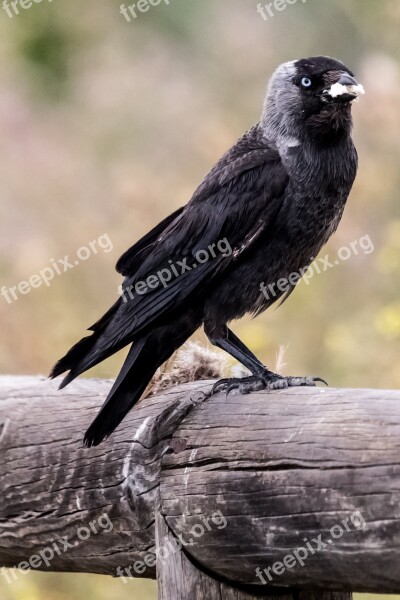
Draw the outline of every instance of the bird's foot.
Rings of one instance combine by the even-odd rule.
[[[328,386],[327,382],[318,377],[285,377],[278,375],[266,370],[265,374],[261,376],[252,376],[244,378],[239,378],[223,379],[214,384],[212,391],[212,395],[222,392],[226,392],[227,396],[233,390],[238,389],[243,395],[262,390],[273,390],[286,389],[292,387],[316,387],[317,383],[322,383]]]

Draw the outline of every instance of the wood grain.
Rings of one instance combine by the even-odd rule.
[[[313,389],[294,390],[243,396],[232,394],[227,398],[214,397],[199,406],[186,417],[173,437],[173,442],[184,450],[164,456],[161,480],[162,512],[172,532],[192,541],[184,549],[199,563],[225,579],[244,584],[264,584],[319,590],[345,590],[393,593],[400,591],[400,393],[388,391]],[[225,528],[212,527],[199,538],[189,533],[217,510],[222,511],[227,523]],[[284,557],[292,556],[300,548],[306,548],[292,559]],[[302,564],[297,560],[306,553]]]
[[[41,564],[39,570],[87,572],[115,575],[118,567],[129,567],[154,552],[154,511],[159,485],[160,459],[180,421],[191,408],[204,384],[190,384],[139,404],[112,438],[98,448],[87,450],[82,442],[84,432],[106,397],[113,382],[81,379],[59,393],[56,384],[40,377],[0,377],[0,566],[13,567],[44,550],[49,556],[52,548],[55,554],[49,565]],[[155,578],[154,565],[141,574],[135,571],[135,576]],[[53,544],[64,551],[64,541],[74,544],[59,555]],[[86,540],[79,539],[86,536],[89,527],[90,537]],[[92,521],[95,532],[88,526]],[[107,525],[109,517],[113,530]]]
[[[270,594],[266,595],[254,595],[245,591],[236,589],[223,582],[214,579],[194,566],[181,550],[175,548],[175,551],[166,552],[158,556],[157,568],[158,600],[270,600],[278,598]],[[173,535],[166,524],[165,519],[159,512],[156,516],[156,538],[158,550],[174,548],[175,540]],[[278,600],[297,600],[292,593],[280,594]],[[339,594],[337,600],[352,600],[343,594]],[[303,600],[317,600],[317,596],[315,599],[307,598]],[[332,600],[328,596],[325,600]]]
[[[267,595],[293,588],[314,594],[357,591],[394,593],[400,590],[400,392],[361,390],[304,389],[248,395],[219,395],[204,401],[204,392],[210,389],[211,382],[197,382],[169,390],[162,395],[142,401],[105,445],[89,450],[82,446],[83,433],[104,400],[112,382],[82,379],[59,393],[55,384],[39,377],[0,377],[0,566],[11,567],[28,560],[64,537],[77,544],[52,558],[49,564],[34,566],[41,570],[89,572],[116,575],[118,569],[130,569],[134,576],[155,578],[155,514],[161,514],[172,536],[183,541],[185,558],[219,581],[250,586],[240,593]],[[314,551],[291,564],[290,556],[308,543]],[[96,529],[85,541],[78,538],[79,529],[93,523]],[[101,517],[112,523],[112,532],[101,528]]]

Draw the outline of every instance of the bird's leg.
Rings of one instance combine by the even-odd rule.
[[[214,385],[212,394],[222,391],[229,392],[234,389],[239,389],[242,394],[245,394],[265,389],[284,389],[290,387],[311,386],[315,386],[317,382],[327,383],[320,378],[310,377],[284,377],[274,373],[262,364],[257,358],[226,325],[221,326],[217,328],[211,328],[205,322],[205,331],[207,336],[212,344],[224,350],[246,367],[253,375],[249,377],[224,379],[219,381]]]

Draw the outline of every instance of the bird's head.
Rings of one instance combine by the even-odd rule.
[[[351,105],[364,92],[364,88],[356,80],[352,71],[341,62],[331,58],[319,56],[293,61],[283,64],[276,70],[269,83],[262,121],[266,136],[278,141],[284,137],[302,140],[307,136],[322,143],[331,143],[335,140],[350,134],[352,125]]]

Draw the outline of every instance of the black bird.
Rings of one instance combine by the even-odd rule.
[[[354,78],[352,71],[339,61],[321,56],[285,63],[276,70],[269,83],[262,118],[220,160],[203,181],[188,204],[165,219],[123,255],[117,263],[117,271],[124,276],[123,295],[103,317],[89,329],[93,333],[76,344],[55,366],[51,374],[52,379],[69,370],[60,387],[64,387],[79,375],[131,343],[129,354],[103,406],[84,437],[87,447],[98,445],[113,432],[141,396],[156,370],[202,325],[211,343],[227,352],[249,369],[253,376],[238,380],[224,380],[214,385],[214,391],[237,388],[242,392],[317,384],[318,378],[282,377],[268,370],[228,327],[227,323],[248,313],[259,314],[279,299],[284,302],[298,283],[292,276],[308,266],[337,228],[357,172],[357,154],[351,138],[352,121],[351,104],[363,90]],[[261,290],[283,279],[292,283],[270,297]],[[229,244],[230,252],[215,252],[215,246],[222,240]],[[205,262],[201,251],[214,248],[213,256]],[[161,281],[161,274],[169,272],[170,282]]]

